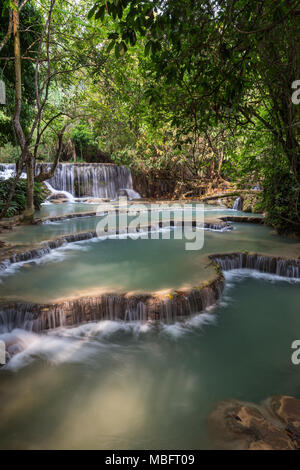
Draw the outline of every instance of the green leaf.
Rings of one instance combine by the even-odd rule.
[[[115,49],[115,54],[117,59],[118,59],[126,53],[127,49],[127,47],[124,41],[121,42],[116,44]]]
[[[145,47],[145,56],[148,56],[150,53],[152,45],[152,41],[148,41]]]
[[[103,20],[104,19],[106,8],[105,10],[105,5],[101,6],[95,15],[95,19],[99,19]]]
[[[89,11],[88,15],[88,19],[91,19],[94,15],[98,8],[98,4],[95,4],[91,10]]]
[[[115,45],[115,41],[111,41],[108,46],[106,50],[108,54],[112,49],[113,49]]]
[[[113,33],[109,33],[108,38],[108,39],[112,39],[115,40],[119,38],[119,34],[115,32],[111,32]]]
[[[117,43],[115,46],[115,55],[118,60],[120,57],[120,43]]]
[[[126,44],[123,40],[120,44],[121,49],[120,50],[121,55],[124,55],[127,51],[128,49]]]

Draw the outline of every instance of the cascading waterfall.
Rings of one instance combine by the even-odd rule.
[[[0,164],[0,180],[6,180],[13,177],[15,175],[16,171],[16,165],[14,164]],[[22,173],[21,176],[22,179],[26,178],[26,173]]]
[[[115,199],[117,198],[121,189],[125,188],[129,190],[133,190],[131,172],[129,168],[110,164],[71,164],[66,163],[58,165],[54,175],[49,181],[50,185],[57,191],[65,191],[75,197],[89,197]],[[45,164],[46,169],[50,166]]]
[[[52,194],[61,193],[69,200],[73,202],[75,198],[93,197],[94,198],[106,198],[112,200],[117,199],[119,195],[125,195],[130,199],[138,199],[140,196],[133,188],[131,172],[129,168],[112,164],[105,164],[99,163],[91,164],[79,163],[81,164],[65,163],[59,163],[53,177],[45,183]],[[15,174],[16,168],[16,164],[0,164],[0,180],[11,178]],[[37,164],[36,171],[38,174],[42,168],[46,171],[50,169],[50,164]],[[24,179],[26,174],[21,174]]]
[[[49,253],[53,250],[60,248],[66,244],[87,240],[95,239],[102,235],[96,231],[90,231],[88,232],[82,232],[66,235],[60,238],[59,238],[45,242],[38,248],[21,252],[17,252],[8,258],[0,260],[0,273],[5,271],[13,264],[26,262],[41,258]],[[114,236],[119,235],[144,233],[166,229],[168,230],[175,227],[183,227],[188,226],[199,229],[223,231],[231,230],[231,227],[224,223],[217,224],[205,223],[201,226],[197,225],[196,221],[178,222],[170,221],[168,224],[161,221],[157,224],[141,226],[136,229],[128,227],[117,229],[109,232],[109,231],[104,230],[102,234],[104,236]],[[56,217],[54,220],[58,220]]]
[[[240,253],[227,254],[211,255],[210,258],[218,264],[223,271],[233,270],[234,269],[249,269],[258,271],[264,273],[272,274],[283,277],[292,278],[300,278],[300,260],[296,259],[287,259],[276,257],[256,254]]]
[[[124,190],[123,188],[119,190],[119,196],[126,196],[131,200],[136,199],[140,199],[141,198],[140,194],[136,191],[132,189],[125,188]]]
[[[153,294],[129,295],[108,294],[95,297],[86,297],[54,304],[36,304],[16,302],[2,305],[0,309],[0,332],[11,331],[16,328],[20,328],[35,332],[39,332],[60,327],[73,326],[82,323],[104,320],[133,321],[152,321],[157,320],[168,323],[198,313],[215,304],[222,294],[224,282],[223,276],[220,276],[202,289],[193,289],[185,293],[175,293],[170,297],[160,297]]]
[[[184,292],[175,292],[169,296],[158,296],[154,293],[137,295],[133,294],[107,294],[94,297],[85,297],[57,303],[43,304],[16,302],[6,302],[1,304],[0,311],[0,332],[11,331],[16,328],[20,328],[35,332],[39,332],[59,327],[65,327],[93,321],[106,320],[139,321],[159,320],[168,323],[204,310],[215,304],[222,294],[225,279],[220,271],[215,278],[207,285]],[[252,269],[262,272],[290,278],[300,278],[300,259],[286,259],[278,257],[244,253],[233,253],[211,255],[210,259],[214,262],[224,271],[235,269]],[[48,250],[73,239],[73,235],[57,241],[49,242],[44,249]],[[94,236],[93,232],[86,234],[77,234],[75,238],[83,239],[83,235],[88,239]],[[20,257],[25,260],[38,253],[26,252]]]
[[[233,206],[233,210],[240,211],[244,210],[243,209],[243,199],[240,197],[238,197],[234,202]]]
[[[75,202],[75,200],[72,194],[69,192],[61,190],[55,190],[48,181],[45,181],[45,184],[47,188],[51,193],[51,196],[59,195],[63,195],[69,202]]]

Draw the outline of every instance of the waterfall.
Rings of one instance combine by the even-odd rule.
[[[208,285],[200,289],[192,289],[184,293],[174,293],[171,297],[167,296],[160,297],[155,294],[108,294],[95,297],[85,297],[53,304],[40,304],[16,302],[11,302],[0,304],[0,332],[7,332],[17,328],[38,332],[60,327],[73,326],[82,323],[104,320],[133,321],[153,321],[157,320],[169,323],[202,311],[215,304],[221,296],[224,283],[223,275],[221,275]]]
[[[54,175],[49,181],[50,185],[56,190],[60,192],[65,191],[75,197],[89,197],[115,199],[118,197],[119,191],[123,188],[133,190],[131,173],[130,169],[122,166],[118,166],[110,164],[73,164],[66,163],[58,165]],[[44,164],[46,171],[50,164]]]
[[[72,194],[66,191],[60,190],[55,190],[48,181],[45,181],[45,184],[47,188],[51,192],[51,196],[58,195],[64,195],[66,199],[70,202],[75,202],[74,198]]]
[[[16,171],[16,165],[14,164],[0,164],[0,180],[6,180],[13,177],[15,175]],[[22,179],[26,178],[26,174],[22,172],[21,177]]]
[[[240,253],[232,253],[230,254],[225,254],[211,255],[210,258],[216,262],[224,272],[225,271],[236,269],[247,269],[256,270],[260,272],[266,273],[289,278],[300,278],[300,259],[286,259],[273,256],[269,256],[256,254]]]
[[[0,332],[10,331],[15,328],[21,328],[32,331],[38,332],[62,326],[70,326],[93,321],[106,320],[139,321],[159,320],[165,322],[173,322],[179,319],[202,311],[215,304],[222,294],[225,279],[220,271],[216,278],[206,285],[183,292],[175,292],[171,295],[161,296],[154,294],[133,294],[129,293],[119,294],[107,294],[94,297],[85,297],[57,303],[42,304],[2,301],[0,305]],[[210,259],[219,265],[222,270],[243,269],[253,269],[263,272],[291,278],[300,278],[300,259],[285,259],[273,256],[268,256],[256,254],[237,253],[211,255]],[[58,242],[48,242],[48,250],[57,246]],[[71,241],[74,236],[66,236],[60,243]],[[20,258],[27,259],[34,254],[29,252]],[[87,239],[93,237],[93,233],[85,234]]]
[[[233,206],[233,210],[240,211],[244,210],[243,209],[243,199],[240,197],[238,197],[234,202]]]
[[[132,176],[129,168],[112,164],[94,163],[96,164],[81,163],[77,164],[69,163],[59,163],[53,177],[46,182],[47,187],[55,195],[55,191],[61,194],[62,192],[67,199],[88,197],[101,198],[116,199],[122,191],[126,194],[129,199],[135,199],[141,196],[133,189]],[[15,174],[16,168],[16,164],[0,164],[0,180],[11,178]],[[46,171],[50,169],[51,163],[37,163],[36,168],[37,175],[42,169]],[[26,174],[21,174],[24,179]]]
[[[119,196],[125,196],[129,199],[131,200],[135,199],[139,199],[141,198],[140,194],[136,191],[132,189],[124,188],[123,188],[119,190]]]
[[[217,224],[205,223],[201,226],[197,226],[195,221],[182,221],[177,223],[173,221],[165,223],[161,221],[156,224],[141,226],[134,228],[127,227],[110,231],[109,233],[105,228],[101,234],[96,231],[80,232],[71,234],[52,240],[47,241],[43,243],[38,247],[30,250],[17,252],[8,258],[4,258],[0,260],[0,273],[5,271],[13,264],[26,262],[41,258],[49,253],[53,250],[57,249],[65,245],[65,244],[94,239],[100,236],[113,236],[117,235],[145,233],[154,231],[158,231],[161,229],[170,229],[174,227],[184,227],[189,226],[200,229],[222,231],[231,230],[231,226],[229,226],[224,223]],[[50,218],[47,220],[64,220],[65,216],[62,218],[58,217],[54,218]],[[37,221],[41,224],[41,219]],[[73,217],[68,215],[67,217]]]

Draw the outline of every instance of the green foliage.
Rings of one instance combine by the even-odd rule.
[[[71,134],[71,138],[76,147],[80,148],[81,149],[86,146],[95,144],[95,137],[91,128],[91,127],[83,123],[79,123],[72,131]]]
[[[11,217],[20,214],[25,210],[26,202],[26,180],[21,180],[18,181],[14,195],[7,212],[6,216]],[[43,184],[39,183],[34,183],[34,204],[36,209],[39,209],[41,204],[46,199],[47,193]],[[0,181],[0,212],[4,205],[12,183],[12,179],[7,179],[9,180]]]
[[[66,134],[66,142],[71,139],[80,159],[93,157],[92,162],[110,156],[112,161],[151,173],[162,172],[169,178],[182,182],[190,179],[205,192],[213,180],[221,184],[228,181],[242,188],[258,183],[264,186],[264,199],[259,208],[267,210],[269,221],[280,231],[297,231],[299,213],[298,198],[300,187],[300,107],[291,104],[291,83],[300,77],[298,46],[300,39],[299,13],[296,2],[265,0],[226,0],[219,2],[212,0],[79,0],[74,3],[57,0],[52,14],[51,69],[56,77],[49,89],[49,99],[43,113],[43,123],[60,114],[45,130],[36,156],[37,160],[51,160],[55,154],[59,130],[70,116],[76,117]],[[49,1],[28,2],[21,14],[21,35],[22,55],[35,56],[34,35],[42,26]],[[13,108],[14,61],[3,61],[4,79],[7,85],[9,106],[0,108],[0,145],[14,141],[11,123]],[[34,87],[34,61],[22,60],[23,87],[22,122],[24,129],[33,122]],[[5,35],[8,19],[6,10],[0,20],[0,38]],[[13,56],[13,45],[11,39],[0,55]],[[40,65],[41,83],[48,72],[43,60]],[[8,144],[0,154],[3,161],[10,159]],[[11,158],[15,161],[16,151]]]
[[[35,70],[33,61],[37,53],[37,49],[36,34],[42,30],[42,18],[33,2],[28,2],[21,11],[20,16],[20,30],[23,32],[20,36],[21,46],[21,54],[28,58],[22,61],[22,91],[23,99],[21,117],[21,123],[26,131],[32,119],[32,109],[35,99]],[[0,60],[0,80],[2,77],[6,85],[6,105],[0,105],[0,146],[9,143],[16,144],[13,128],[11,124],[11,120],[14,110],[14,93],[15,79],[14,60]],[[0,38],[2,39],[6,34],[8,26],[9,10],[5,8],[0,16]],[[14,57],[13,35],[0,52],[1,57],[12,58]]]
[[[263,206],[267,214],[267,219],[276,229],[280,233],[294,233],[300,236],[300,228],[299,205],[300,192],[298,184],[286,158],[278,151],[266,162],[264,180]]]
[[[192,0],[146,0],[142,2],[135,0],[97,0],[89,16],[103,20],[110,16],[114,21],[108,38],[117,58],[121,56],[120,50],[122,43],[132,47],[130,36],[134,31],[138,40],[144,47],[144,65],[148,72],[147,79],[149,86],[144,92],[149,103],[148,114],[153,113],[156,120],[156,128],[164,128],[167,122],[175,129],[178,137],[178,149],[182,148],[180,141],[193,140],[193,155],[185,160],[199,167],[199,173],[215,164],[214,158],[199,158],[195,152],[197,137],[209,134],[210,148],[214,155],[225,152],[222,164],[222,175],[243,185],[265,178],[265,200],[270,222],[279,229],[296,230],[299,216],[298,195],[300,188],[300,106],[291,105],[291,83],[300,77],[300,64],[297,44],[300,39],[300,30],[298,2],[265,0],[256,2],[249,0],[215,2],[211,0],[196,1]],[[218,129],[227,125],[228,132],[224,134],[230,142],[225,145],[218,139],[210,138],[218,134]],[[275,144],[280,158],[273,154],[268,159],[268,153]],[[175,156],[174,146],[170,155]]]
[[[155,22],[155,16],[158,11],[157,7],[163,2],[153,0],[149,1],[125,0],[97,0],[88,15],[90,19],[94,17],[97,20],[104,21],[106,15],[111,17],[117,21],[117,26],[114,31],[109,32],[107,36],[110,41],[108,51],[114,49],[116,58],[119,58],[127,52],[129,45],[134,46],[137,41],[137,35],[141,36],[145,36],[149,30],[156,36],[147,42],[145,48],[145,55],[149,55],[152,48],[152,53],[160,49],[159,37],[159,27],[162,27],[163,18],[159,17],[161,21]]]

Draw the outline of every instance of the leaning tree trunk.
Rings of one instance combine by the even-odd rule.
[[[26,161],[27,183],[26,207],[25,211],[23,215],[25,221],[30,223],[33,219],[35,207],[34,206],[34,176],[35,170],[32,156],[33,155],[29,154]]]
[[[21,156],[17,166],[17,174],[13,183],[7,204],[8,204],[12,198],[16,185],[21,173],[24,164],[26,165],[27,177],[27,187],[26,208],[24,214],[24,220],[30,222],[33,220],[34,210],[34,159],[28,148],[28,144],[21,125],[20,120],[22,104],[22,74],[21,53],[19,24],[19,13],[18,0],[14,0],[13,21],[14,51],[15,75],[15,109],[13,119],[13,125],[21,150]]]
[[[28,145],[20,122],[20,118],[22,105],[22,77],[21,54],[19,24],[19,19],[18,0],[14,0],[13,19],[14,54],[15,74],[15,107],[13,119],[13,125],[21,150],[21,156],[17,166],[17,174],[13,183],[7,203],[7,206],[11,200],[24,163],[26,164],[27,176],[27,196],[26,203],[25,220],[32,220],[34,212],[34,197],[33,199],[34,191],[34,177],[33,158],[28,149]]]

